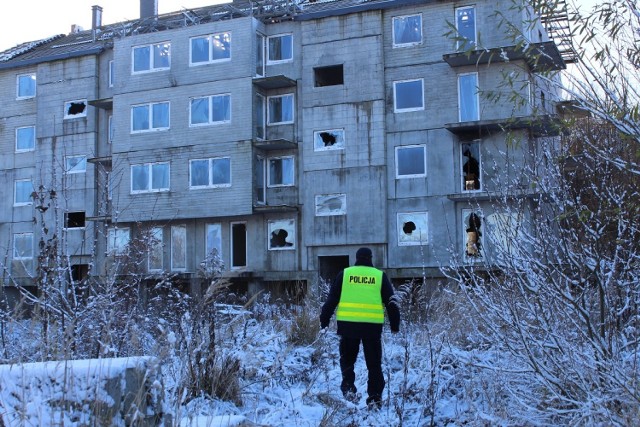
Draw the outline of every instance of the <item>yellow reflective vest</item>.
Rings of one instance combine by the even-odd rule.
[[[382,302],[381,291],[383,272],[373,267],[363,266],[355,266],[345,269],[343,273],[341,297],[337,309],[336,316],[337,320],[343,321],[373,323],[380,324],[384,323],[384,310]]]

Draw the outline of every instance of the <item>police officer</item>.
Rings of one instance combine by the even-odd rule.
[[[384,319],[384,306],[388,316],[392,333],[399,332],[400,318],[399,308],[394,296],[393,288],[385,273],[373,267],[371,249],[364,247],[356,251],[356,261],[354,266],[345,269],[337,275],[331,287],[328,298],[322,308],[320,317],[321,329],[328,327],[330,319],[337,307],[337,332],[340,336],[339,354],[342,377],[341,390],[345,398],[355,403],[357,399],[354,367],[358,354],[361,341],[362,342],[368,374],[367,395],[367,405],[379,409],[385,383],[382,370],[382,351],[381,336]]]

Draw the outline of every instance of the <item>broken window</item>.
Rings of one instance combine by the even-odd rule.
[[[267,55],[267,64],[272,64],[281,62],[290,61],[293,59],[293,38],[292,34],[281,34],[268,37],[267,46],[268,50]]]
[[[132,106],[131,115],[131,133],[169,129],[170,117],[170,102],[159,102]]]
[[[187,232],[186,225],[175,225],[171,227],[171,268],[173,271],[177,270],[181,271],[186,270],[187,266],[186,258],[187,256]]]
[[[398,81],[393,83],[394,91],[394,112],[404,112],[415,111],[424,109],[424,100],[423,79],[418,79],[414,80]]]
[[[149,233],[148,250],[148,271],[161,271],[163,268],[163,231],[162,227],[152,227]]]
[[[292,93],[284,95],[268,97],[267,103],[268,107],[267,118],[268,116],[268,124],[289,124],[294,122],[294,97]]]
[[[170,172],[169,163],[147,163],[149,164],[133,165],[131,167],[131,193],[153,192],[169,190],[169,176]]]
[[[426,145],[416,145],[414,146],[400,146],[395,148],[396,159],[396,178],[411,178],[426,177]]]
[[[227,123],[230,121],[231,109],[230,103],[231,97],[228,93],[223,95],[218,95],[191,99],[190,108],[190,125],[201,125]]]
[[[457,44],[457,49],[462,50],[475,48],[476,42],[475,6],[464,7],[456,8],[455,12],[456,18],[456,25],[458,41]]]
[[[409,213],[397,213],[397,225],[398,245],[401,246],[424,245],[428,244],[428,212],[413,212]]]
[[[422,43],[422,18],[421,14],[395,17],[393,19],[393,46],[395,47],[416,45]]]
[[[469,209],[462,210],[463,227],[464,245],[464,254],[468,260],[480,259],[483,255],[483,241],[482,226],[483,221],[481,212]]]
[[[69,212],[65,213],[65,216],[64,220],[65,224],[65,228],[84,228],[86,224],[85,222],[86,218],[86,215],[84,211],[79,212]]]
[[[231,32],[223,32],[204,36],[191,38],[190,43],[190,65],[197,65],[222,61],[229,60],[231,56]]]
[[[269,250],[278,250],[295,249],[295,219],[285,219],[283,220],[268,221],[269,243]]]
[[[69,101],[65,102],[64,107],[64,119],[71,119],[75,118],[86,117],[87,113],[87,99],[77,100]]]
[[[320,151],[331,150],[344,149],[344,129],[334,129],[332,130],[328,130],[318,131],[314,132],[314,151]]]
[[[34,255],[33,238],[33,233],[14,233],[13,250],[13,259],[18,260],[27,260],[32,259]]]
[[[479,120],[479,101],[478,78],[478,73],[466,73],[458,75],[458,89],[459,111],[459,122],[475,121]]]
[[[319,67],[314,68],[315,87],[321,87],[328,86],[341,85],[344,83],[343,64],[338,65]]]
[[[132,58],[132,73],[139,73],[166,69],[170,68],[171,44],[168,42],[164,42],[160,43],[133,47]]]
[[[245,267],[247,262],[247,256],[246,252],[247,248],[246,236],[247,238],[246,229],[246,223],[242,222],[243,223],[231,223],[231,255],[232,257],[231,262],[232,268],[238,268]]]
[[[23,99],[32,98],[36,96],[36,74],[26,74],[22,75],[18,75],[16,83],[16,99]]]
[[[86,172],[86,168],[87,160],[86,156],[65,156],[65,173],[69,174],[82,173]]]
[[[293,156],[286,156],[288,157],[272,158],[269,159],[268,180],[269,187],[290,186],[294,185],[294,160]]]
[[[478,140],[471,142],[461,144],[461,159],[462,181],[462,187],[463,191],[477,191],[482,189],[481,172],[480,144]]]
[[[29,205],[33,203],[32,196],[34,190],[31,179],[23,179],[19,180],[14,180],[14,206]]]
[[[324,195],[315,195],[315,212],[316,216],[331,216],[346,215],[346,194],[324,194]]]
[[[35,149],[35,126],[28,126],[26,127],[22,127],[16,128],[16,140],[15,142],[16,152],[31,151]]]
[[[112,228],[108,230],[107,247],[107,251],[109,254],[122,255],[126,250],[130,240],[130,228]]]

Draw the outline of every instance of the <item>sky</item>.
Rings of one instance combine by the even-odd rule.
[[[1,0],[0,5],[0,52],[24,42],[37,40],[59,34],[65,34],[69,33],[73,24],[79,25],[85,29],[90,29],[92,24],[92,5],[99,5],[103,8],[102,19],[103,25],[135,19],[139,18],[140,12],[139,0]],[[158,8],[160,14],[176,11],[186,8],[195,8],[220,3],[231,2],[224,0],[158,0]]]

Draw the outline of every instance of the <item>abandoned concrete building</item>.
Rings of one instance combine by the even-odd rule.
[[[538,73],[564,69],[572,57],[563,34],[566,10],[545,11],[534,26],[535,4],[517,11],[508,0],[447,1],[443,0],[275,0],[239,1],[158,15],[156,0],[140,0],[140,19],[102,26],[102,7],[93,6],[92,28],[20,45],[0,53],[0,263],[5,290],[34,284],[38,265],[53,241],[74,280],[108,277],[121,258],[135,250],[145,261],[135,266],[151,282],[168,275],[188,286],[209,254],[220,255],[224,276],[248,289],[315,285],[320,277],[329,279],[354,260],[357,247],[370,246],[376,263],[397,283],[414,277],[438,278],[453,255],[470,264],[491,256],[485,228],[500,215],[491,205],[495,175],[509,173],[516,162],[534,152],[537,138],[549,136],[544,125],[555,117],[558,95]],[[515,69],[524,77],[519,87],[528,103],[496,102],[482,98],[481,91],[498,87],[503,75]],[[503,31],[496,9],[532,42],[523,47]],[[506,128],[526,143],[508,145]]]

